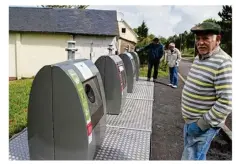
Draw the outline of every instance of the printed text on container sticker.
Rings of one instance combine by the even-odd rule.
[[[84,79],[88,79],[92,77],[93,75],[93,74],[86,64],[83,62],[79,62],[74,64],[81,73],[83,75]]]

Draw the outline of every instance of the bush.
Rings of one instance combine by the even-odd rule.
[[[145,52],[139,52],[138,54],[140,61],[140,65],[142,65],[147,64],[147,53]]]
[[[189,48],[187,52],[192,55],[194,55],[195,52],[194,48]]]
[[[148,67],[147,65],[141,65],[140,68],[140,72],[139,76],[142,77],[147,77]],[[158,77],[167,77],[168,75],[168,70],[167,72],[162,70],[162,68],[159,68],[158,75]],[[152,70],[152,74],[153,72],[155,70]]]
[[[185,49],[182,53],[182,57],[194,57],[195,52],[194,48],[188,48],[190,49]]]
[[[167,62],[165,60],[161,60],[160,63],[159,67],[161,71],[169,73],[168,72],[169,69],[167,68],[169,68]]]

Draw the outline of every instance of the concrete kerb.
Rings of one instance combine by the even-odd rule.
[[[183,60],[193,62],[194,59],[190,59],[184,58],[182,56],[181,60]]]

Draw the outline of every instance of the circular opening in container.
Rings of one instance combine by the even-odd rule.
[[[94,103],[95,101],[95,96],[94,92],[92,88],[89,84],[86,84],[85,87],[85,91],[88,98],[91,103]]]

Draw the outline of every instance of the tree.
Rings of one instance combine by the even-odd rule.
[[[85,9],[90,5],[41,5],[42,7],[47,8],[70,8],[81,9]]]
[[[218,14],[221,18],[223,20],[218,22],[218,23],[221,27],[223,31],[222,36],[221,45],[222,49],[228,53],[228,54],[232,56],[232,7],[227,5],[225,6],[223,6],[222,12],[219,12]]]
[[[185,31],[185,32],[181,34],[181,44],[182,42],[181,50],[183,50],[187,48],[187,36],[189,35],[187,31]]]
[[[232,6],[224,5],[226,6],[223,6],[222,12],[219,12],[218,14],[222,19],[222,21],[232,21]]]
[[[204,22],[213,22],[218,24],[221,26],[222,32],[221,48],[225,51],[230,55],[232,55],[232,8],[233,7],[225,5],[227,6],[223,6],[222,11],[218,13],[222,20],[220,21],[218,21],[212,18],[209,18],[203,21]],[[170,36],[167,40],[166,45],[167,47],[170,42],[174,42],[177,48],[181,48],[182,51],[187,48],[188,53],[193,54],[193,52],[197,52],[196,50],[195,43],[195,37],[193,33],[185,31],[184,33],[178,35]],[[199,25],[201,23],[199,23],[195,25]],[[181,46],[180,44],[181,41]],[[194,50],[195,47],[195,51]]]
[[[217,21],[215,19],[211,18],[205,20],[202,22],[210,22],[217,23]]]
[[[148,34],[148,28],[144,20],[141,25],[138,27],[133,29],[139,37],[138,38],[138,43],[136,45],[136,49],[142,48],[146,46],[151,43],[156,36],[152,34]],[[142,65],[147,63],[147,52],[143,51],[138,53],[140,60],[140,64]],[[160,43],[165,45],[167,41],[167,39],[161,36],[158,36],[158,37],[160,41]]]
[[[156,36],[152,34],[151,34],[149,36],[148,34],[148,38],[150,39],[151,42]]]
[[[137,42],[136,47],[137,49],[142,48],[146,46],[152,42],[152,41],[155,37],[155,35],[151,34],[149,35],[141,40],[142,41],[138,41],[138,44]],[[140,64],[142,65],[147,63],[147,52],[145,51],[138,53],[140,60]]]
[[[193,33],[191,32],[187,35],[186,40],[186,47],[187,49],[192,48],[194,48],[195,41],[195,37]]]
[[[141,41],[148,36],[148,27],[147,27],[145,22],[143,21],[141,25],[137,28],[137,34],[139,37],[138,36],[139,41]]]
[[[161,44],[165,45],[167,41],[168,40],[164,37],[160,36],[158,36],[159,39]]]
[[[176,34],[174,36],[170,36],[167,40],[168,45],[170,43],[175,43],[175,47],[179,49],[180,49],[180,45],[181,37],[180,38],[181,33],[178,37]],[[166,48],[169,46],[165,45],[168,46]]]
[[[138,30],[139,29],[135,28],[133,29],[136,34],[138,35]]]

